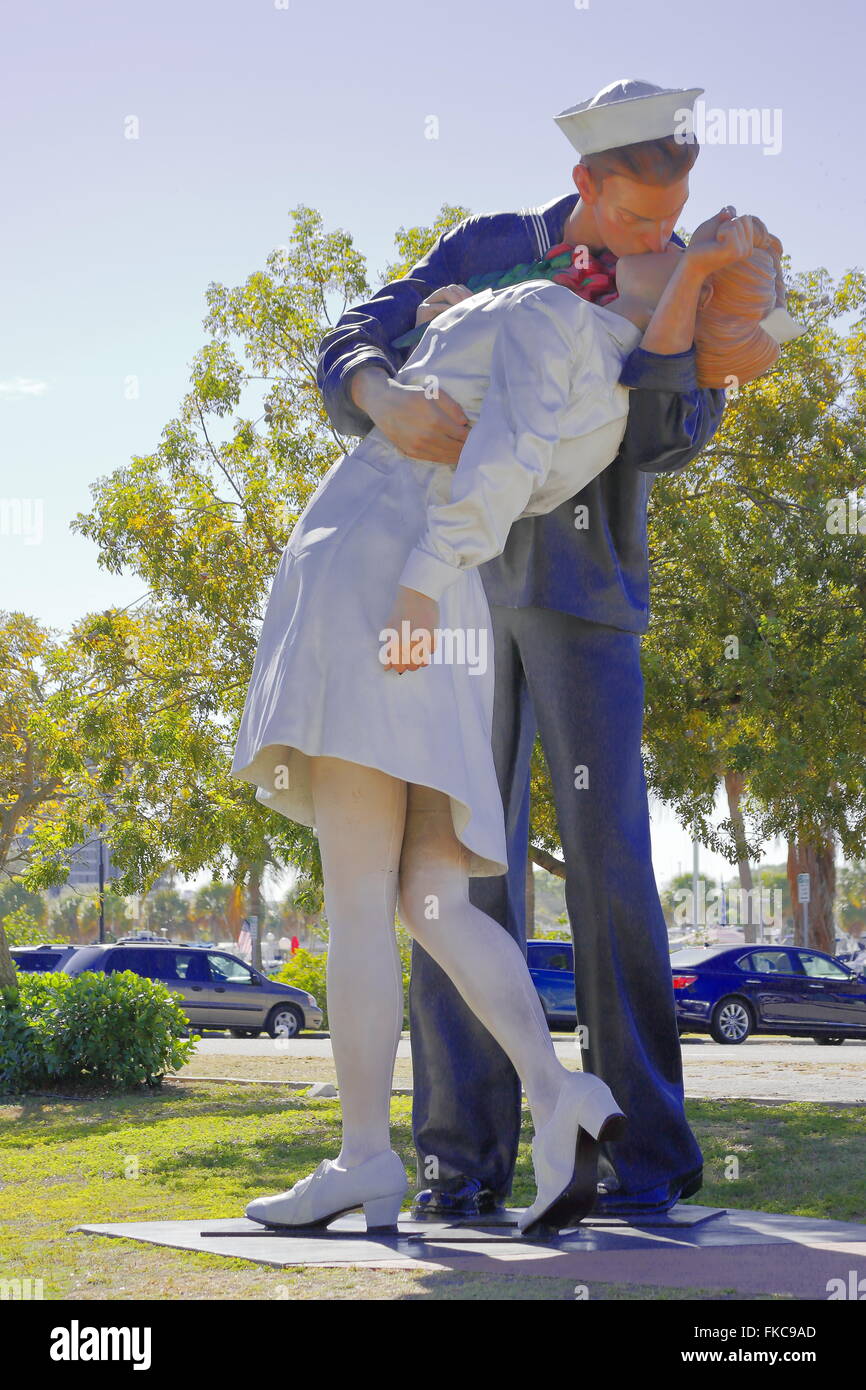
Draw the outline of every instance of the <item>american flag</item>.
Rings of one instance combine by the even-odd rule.
[[[248,924],[245,919],[238,937],[238,953],[251,960],[252,952],[252,939]]]

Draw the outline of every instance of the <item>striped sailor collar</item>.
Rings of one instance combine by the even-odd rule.
[[[565,223],[579,200],[578,192],[572,192],[541,205],[522,209],[522,214],[527,220],[536,243],[539,260],[553,246],[562,242]]]
[[[542,258],[547,250],[563,241],[565,224],[579,200],[579,193],[572,192],[541,205],[521,209],[521,213],[527,220],[534,235],[538,250],[538,259]],[[684,244],[675,232],[670,239],[674,244],[682,247]]]

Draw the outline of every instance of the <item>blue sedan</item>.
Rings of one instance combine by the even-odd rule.
[[[708,1032],[717,1043],[740,1044],[753,1033],[812,1036],[818,1043],[837,1044],[848,1038],[866,1037],[866,981],[834,958],[813,949],[742,945],[734,947],[680,949],[671,956],[678,1028],[680,1032]]]
[[[575,997],[574,962],[573,943],[569,941],[531,940],[527,940],[527,960],[531,977],[541,1000],[548,1026],[553,1029],[575,1029],[577,1025]]]

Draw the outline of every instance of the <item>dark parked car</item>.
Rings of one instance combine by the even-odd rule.
[[[161,982],[178,996],[191,1025],[196,1029],[228,1027],[234,1036],[257,1037],[264,1029],[273,1037],[294,1037],[304,1029],[318,1029],[324,1017],[314,997],[297,988],[273,981],[231,953],[192,946],[127,944],[92,945],[79,948],[63,967],[65,973],[76,975],[89,971],[109,973],[129,971]]]
[[[671,957],[679,1032],[709,1032],[718,1043],[739,1044],[753,1033],[813,1036],[816,1042],[827,1044],[841,1043],[847,1038],[866,1037],[866,981],[834,958],[809,948],[745,946],[681,949]]]
[[[78,948],[72,945],[55,943],[10,948],[10,953],[18,971],[43,973],[61,970],[66,960],[70,958]]]
[[[577,1024],[575,994],[573,942],[569,941],[547,941],[530,939],[527,943],[527,959],[530,973],[542,1003],[549,1028],[574,1030]]]

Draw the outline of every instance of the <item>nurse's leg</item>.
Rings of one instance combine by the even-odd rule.
[[[472,904],[469,898],[468,853],[455,834],[448,795],[437,790],[410,785],[400,870],[399,915],[415,939],[449,977],[473,1012],[507,1055],[524,1083],[536,1131],[550,1119],[567,1073],[556,1056],[544,1013],[520,946],[500,925]]]
[[[501,1201],[508,1197],[519,1147],[521,1084],[506,1054],[464,1001],[454,984],[418,941],[414,942],[409,996],[414,1080],[413,1131],[418,1158],[418,1183],[422,1189],[451,1190],[460,1179],[474,1179]],[[508,875],[470,878],[470,900],[493,919],[523,947],[525,936],[524,911],[529,812],[529,770],[535,727],[511,626],[517,610],[493,606],[495,689],[493,728],[493,753],[505,810],[509,871]]]
[[[338,1163],[349,1168],[389,1149],[389,1110],[394,1063],[403,1020],[402,972],[394,933],[399,863],[405,822],[406,784],[383,772],[331,757],[311,758],[311,784],[324,881],[325,908],[329,927],[327,982],[329,1024],[342,1110],[343,1141]]]

